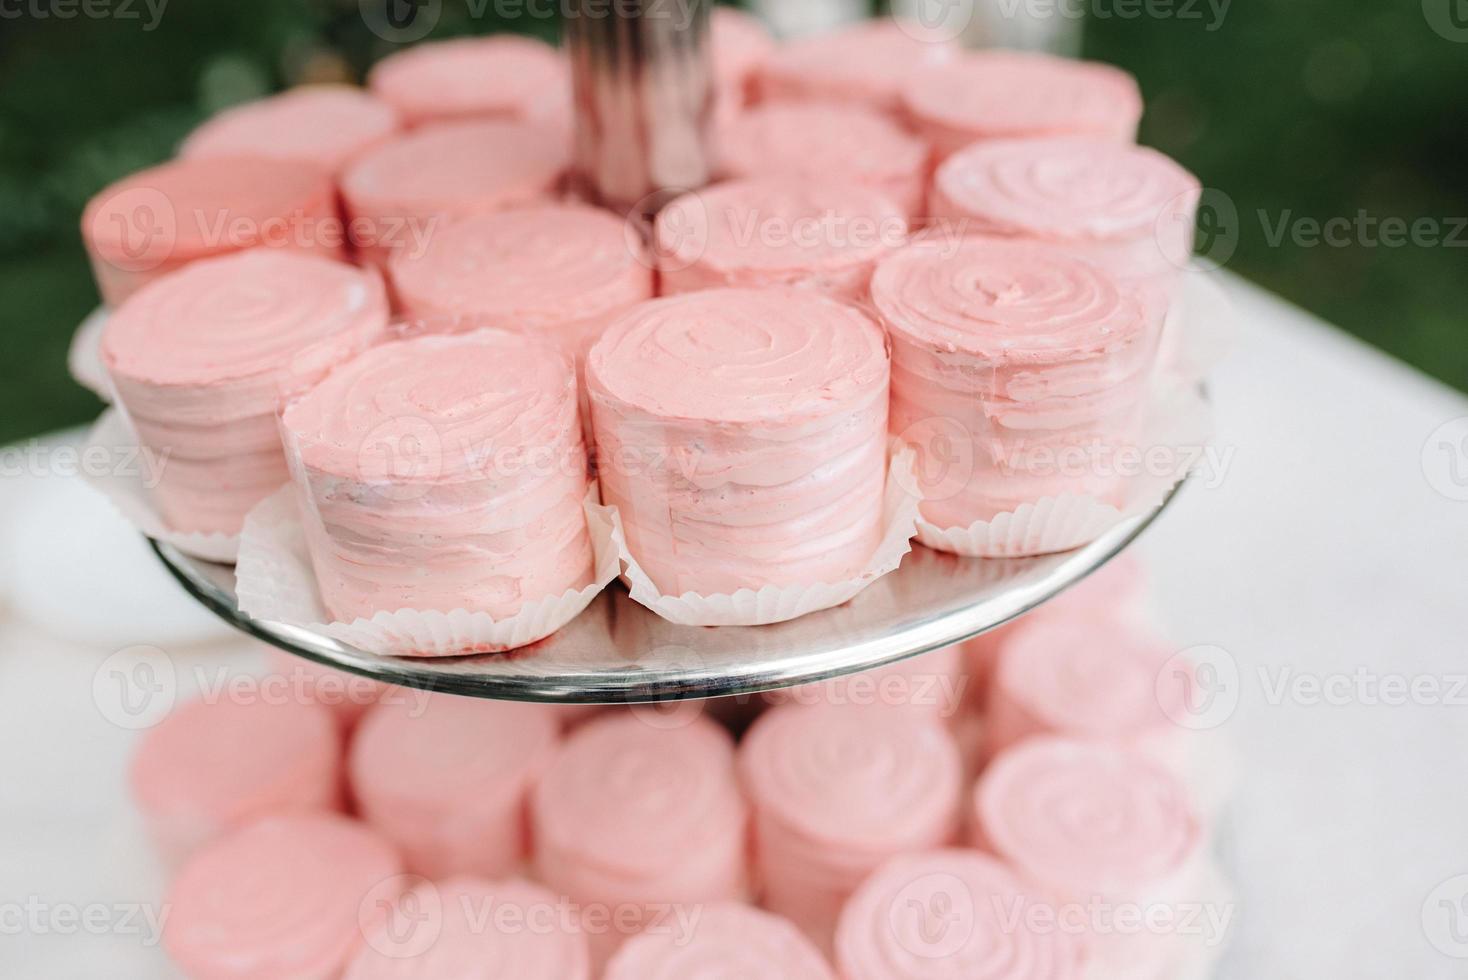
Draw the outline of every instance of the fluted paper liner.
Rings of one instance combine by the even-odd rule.
[[[105,402],[111,403],[114,398],[101,356],[101,339],[109,313],[105,306],[100,306],[85,318],[74,334],[68,350],[68,370],[76,382],[91,391]]]
[[[584,503],[595,558],[592,584],[528,602],[514,615],[497,621],[486,612],[458,609],[451,612],[405,609],[378,612],[369,619],[358,618],[349,623],[333,621],[321,599],[307,547],[294,486],[288,485],[256,506],[246,517],[236,569],[236,589],[240,609],[254,618],[299,627],[373,654],[408,657],[439,657],[502,652],[522,647],[550,635],[579,615],[619,572],[618,552],[613,542],[613,517],[598,502],[594,484]]]
[[[933,549],[971,557],[1013,558],[1065,552],[1092,542],[1119,523],[1156,509],[1187,474],[1176,467],[1166,474],[1145,473],[1128,478],[1125,502],[1121,507],[1086,494],[1063,493],[1023,504],[1015,510],[961,527],[941,528],[919,517],[916,536],[921,543]],[[1209,405],[1195,388],[1167,377],[1152,397],[1139,446],[1144,457],[1150,447],[1172,447],[1189,451],[1206,449],[1212,438],[1212,419]]]
[[[905,446],[892,453],[889,462],[883,505],[883,538],[859,577],[835,582],[815,582],[783,586],[767,585],[757,590],[743,588],[733,593],[663,595],[629,552],[618,509],[610,507],[615,545],[625,570],[622,576],[630,591],[631,597],[666,620],[682,625],[705,626],[755,626],[782,622],[847,602],[873,581],[896,569],[910,549],[918,518],[919,498],[913,490],[916,484],[913,472],[915,453]]]
[[[82,457],[94,450],[104,452],[113,463],[105,473],[92,472],[90,468],[83,468],[83,478],[107,498],[118,512],[146,536],[167,543],[196,558],[219,563],[234,563],[241,537],[217,532],[185,532],[172,529],[165,521],[145,483],[142,464],[143,452],[121,413],[114,408],[104,411],[88,433]]]

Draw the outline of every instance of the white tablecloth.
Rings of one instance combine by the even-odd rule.
[[[1222,974],[1230,980],[1452,978],[1468,977],[1468,960],[1450,959],[1454,926],[1468,939],[1468,911],[1450,923],[1439,884],[1468,872],[1468,692],[1454,680],[1468,674],[1468,504],[1451,498],[1468,495],[1468,446],[1456,465],[1433,432],[1468,413],[1468,401],[1254,288],[1231,281],[1241,329],[1237,349],[1212,379],[1225,469],[1216,486],[1194,485],[1140,544],[1151,562],[1159,603],[1176,644],[1220,646],[1218,696],[1235,708],[1223,724],[1242,758],[1243,773],[1224,825],[1223,854],[1239,890],[1236,931]],[[6,502],[36,490],[29,479],[0,480],[0,543],[10,547],[0,588],[52,625],[48,630],[4,613],[0,630],[0,977],[152,979],[174,975],[150,940],[161,880],[125,796],[125,766],[135,734],[110,719],[106,657],[139,642],[166,645],[187,687],[222,665],[255,666],[260,652],[230,637],[202,647],[185,641],[213,631],[177,598],[140,548],[128,552],[115,530],[6,526],[18,511]],[[70,480],[48,477],[49,520],[65,523]],[[78,611],[105,607],[108,593],[122,594],[115,631]],[[32,549],[53,530],[70,540],[63,556],[39,556]],[[1398,703],[1398,687],[1416,681],[1418,703]]]

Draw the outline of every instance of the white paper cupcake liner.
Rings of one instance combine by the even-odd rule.
[[[74,334],[68,350],[68,368],[73,379],[109,404],[112,400],[112,390],[102,362],[101,351],[102,334],[110,311],[104,306],[100,306],[85,318]]]
[[[1143,473],[1128,478],[1125,502],[1121,507],[1085,494],[1064,493],[1025,503],[1014,510],[962,527],[941,528],[919,517],[917,524],[917,540],[929,548],[971,557],[1014,558],[1063,552],[1088,544],[1121,522],[1157,508],[1185,475],[1180,464],[1160,473]],[[1139,443],[1145,456],[1149,448],[1169,447],[1175,451],[1173,458],[1182,461],[1206,448],[1212,437],[1212,411],[1195,387],[1169,381],[1153,398]]]
[[[143,452],[121,413],[114,409],[107,409],[89,430],[81,459],[85,463],[89,453],[107,459],[107,466],[100,468],[84,464],[82,471],[84,479],[106,497],[118,512],[146,536],[165,542],[194,557],[220,563],[233,563],[238,552],[240,536],[220,533],[184,532],[171,529],[164,520],[146,484]]]
[[[631,597],[668,621],[683,625],[704,626],[751,626],[778,623],[845,603],[881,576],[895,570],[910,549],[918,518],[918,497],[911,490],[915,485],[913,466],[915,455],[911,449],[903,448],[893,453],[889,462],[883,505],[883,536],[875,552],[859,576],[838,582],[817,582],[739,590],[734,593],[663,595],[632,556],[627,546],[620,516],[615,507],[609,507],[614,525],[613,538],[625,570],[622,577],[630,589]]]
[[[498,620],[484,612],[399,609],[346,623],[333,621],[320,595],[308,552],[294,487],[288,485],[256,506],[245,519],[236,569],[236,588],[240,609],[256,619],[286,624],[322,634],[363,651],[389,656],[438,657],[501,652],[519,648],[551,635],[580,614],[619,572],[618,554],[613,541],[613,521],[608,509],[598,504],[595,486],[588,494],[585,507],[595,558],[592,584],[527,603],[515,615]]]

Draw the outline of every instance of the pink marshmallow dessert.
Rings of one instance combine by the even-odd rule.
[[[711,13],[710,49],[715,79],[715,118],[721,120],[732,119],[751,101],[756,74],[776,49],[776,42],[768,29],[758,18],[735,8],[721,5],[714,7]]]
[[[211,845],[192,858],[171,885],[165,904],[171,913],[164,928],[163,944],[170,957],[191,980],[335,980],[363,941],[364,930],[375,926],[401,890],[401,863],[392,847],[362,825],[341,816],[318,814],[267,817]]]
[[[929,201],[933,219],[965,232],[1051,243],[1110,273],[1120,283],[1137,287],[1160,321],[1170,304],[1193,252],[1195,220],[1202,190],[1198,179],[1167,157],[1151,149],[1094,137],[1058,137],[1041,139],[983,141],[950,157],[937,171]]]
[[[816,948],[790,922],[764,911],[740,903],[722,903],[703,906],[691,935],[684,936],[671,929],[644,933],[628,940],[608,964],[602,980],[689,980],[706,977],[755,978],[759,980],[836,980],[835,975]]]
[[[246,155],[310,164],[335,175],[360,154],[392,137],[399,129],[399,117],[393,107],[354,87],[342,85],[314,85],[301,87],[222,111],[194,130],[180,147],[179,155],[188,160]]]
[[[891,199],[910,219],[922,215],[929,167],[929,146],[886,116],[864,106],[823,103],[758,105],[718,130],[718,175],[721,179],[790,176],[817,182],[837,181],[865,185]]]
[[[905,212],[879,192],[861,185],[779,177],[731,181],[682,196],[668,204],[656,217],[654,241],[664,295],[721,287],[801,286],[854,302],[864,299],[876,262],[907,242],[908,228]]]
[[[342,263],[283,251],[255,250],[199,262],[150,284],[127,301],[108,318],[101,341],[101,359],[140,445],[165,460],[153,498],[165,523],[178,532],[237,534],[250,508],[289,481],[276,420],[281,401],[318,380],[328,369],[379,339],[388,323],[387,293],[379,276]]]
[[[1083,493],[1109,503],[1122,502],[1126,484],[1115,465],[1103,465],[1116,451],[1139,442],[1158,339],[1138,300],[1103,271],[1050,247],[975,237],[955,245],[935,241],[913,245],[883,262],[873,277],[872,300],[893,340],[892,431],[924,453],[957,447],[958,462],[919,468],[923,518],[940,528],[965,527],[1050,496]]]
[[[1126,143],[1134,142],[1144,106],[1136,79],[1124,70],[1102,63],[1075,60],[1037,53],[995,50],[967,54],[948,63],[923,69],[906,78],[901,91],[902,111],[911,127],[931,143],[940,161],[979,140],[1075,135],[1090,136]]]
[[[559,897],[538,885],[518,879],[494,881],[458,875],[445,881],[423,882],[405,893],[383,922],[366,936],[366,941],[341,975],[346,980],[592,980],[586,939],[572,924],[557,918],[554,912],[564,906]]]
[[[346,233],[338,215],[335,189],[329,172],[303,163],[253,156],[177,160],[141,171],[109,185],[88,202],[82,221],[82,235],[103,302],[114,307],[148,283],[203,258],[256,249],[281,249],[337,259],[344,258]]]
[[[508,34],[457,39],[414,45],[382,59],[372,69],[367,79],[372,95],[394,108],[411,127],[427,123],[472,119],[533,120],[561,115],[569,96],[569,72],[565,59],[556,49],[536,39]]]
[[[1055,924],[1056,901],[993,858],[972,850],[928,850],[896,857],[867,878],[843,910],[836,938],[836,962],[843,980],[1071,980],[1092,980],[1091,966],[1084,938]]]
[[[664,595],[733,593],[737,590],[849,580],[861,573],[881,541],[886,470],[889,363],[886,340],[880,328],[859,310],[808,289],[712,289],[656,300],[635,309],[607,329],[588,357],[587,375],[604,503],[619,508],[631,555]]]
[[[460,873],[495,878],[513,873],[528,853],[527,807],[529,790],[548,765],[559,743],[560,722],[551,706],[480,700],[439,694],[374,708],[362,723],[352,743],[349,762],[350,784],[363,819],[400,848],[410,871],[435,880]]]
[[[281,418],[312,563],[326,608],[343,623],[399,609],[484,612],[498,620],[515,615],[528,603],[589,585],[594,558],[583,504],[589,487],[572,361],[552,346],[510,331],[480,329],[461,334],[414,336],[376,346],[335,370],[322,383],[287,406]]]
[[[520,329],[553,339],[567,351],[580,357],[613,319],[655,294],[651,261],[629,238],[626,224],[607,211],[583,206],[549,204],[463,219],[440,229],[421,253],[401,252],[389,262],[389,274],[398,303],[408,316],[471,315],[485,324]]]
[[[342,807],[342,738],[329,712],[318,705],[257,697],[251,700],[193,701],[178,708],[143,737],[131,763],[130,780],[132,795],[161,854],[173,864],[202,846],[259,817],[287,811],[329,811]]]
[[[353,238],[363,259],[380,265],[399,250],[421,256],[438,233],[460,218],[548,202],[559,194],[570,162],[570,143],[564,131],[546,124],[514,120],[477,120],[428,126],[387,142],[361,157],[342,174],[341,190]]]
[[[588,914],[622,913],[616,920],[639,930],[654,923],[654,906],[663,903],[702,903],[744,900],[747,896],[746,842],[749,819],[735,773],[733,741],[724,730],[702,716],[666,725],[652,723],[637,711],[597,716],[574,731],[533,792],[533,831],[537,876],[556,892],[570,897]],[[616,930],[592,933],[593,961],[603,962],[628,934],[620,925]]]
[[[784,44],[761,68],[756,85],[761,101],[852,102],[885,112],[899,109],[899,94],[906,79],[919,69],[953,61],[960,49],[955,43],[930,35],[919,24],[888,19],[863,22],[831,33],[813,35]]]
[[[958,827],[963,765],[953,738],[940,722],[883,706],[847,707],[787,705],[770,709],[756,721],[739,748],[739,773],[754,810],[755,865],[762,906],[793,921],[818,945],[829,950],[841,907],[865,877],[886,860],[904,852],[952,844]]]

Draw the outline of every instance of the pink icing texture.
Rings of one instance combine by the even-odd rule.
[[[717,5],[711,13],[711,53],[715,75],[715,118],[721,120],[733,119],[749,102],[757,72],[776,49],[776,42],[764,24],[755,17],[731,7]]]
[[[885,860],[901,853],[948,845],[956,834],[963,767],[956,744],[940,722],[884,706],[850,707],[786,705],[769,710],[756,722],[739,749],[740,774],[755,811],[754,832],[755,865],[765,907],[794,921],[821,947],[829,949],[841,907],[864,878]]]
[[[941,976],[967,980],[1083,980],[1091,976],[1084,942],[1067,930],[1035,926],[1043,913],[1054,919],[1055,901],[994,859],[972,850],[933,850],[900,856],[890,860],[864,882],[842,913],[836,941],[836,960],[843,980],[927,980]]]
[[[1043,54],[1006,51],[969,53],[946,64],[924,68],[907,77],[901,92],[902,111],[915,130],[930,141],[940,160],[976,141],[999,138],[1086,135],[1134,143],[1144,104],[1136,80],[1127,72],[1103,63],[1078,61]]]
[[[368,80],[371,91],[378,98],[397,109],[410,127],[432,122],[484,118],[516,120],[542,119],[566,113],[565,104],[569,99],[569,69],[562,55],[548,44],[526,37],[503,34],[490,37],[459,39],[415,45],[383,59],[371,70]]]
[[[82,218],[82,235],[103,301],[114,307],[146,284],[201,258],[260,248],[276,248],[344,259],[346,231],[337,213],[335,190],[329,172],[307,164],[260,157],[231,157],[177,160],[135,173],[108,186],[89,201]]]
[[[140,444],[163,461],[154,497],[167,524],[180,531],[237,533],[249,509],[289,480],[275,419],[280,401],[319,379],[328,369],[378,339],[389,321],[386,294],[379,275],[336,262],[276,250],[255,250],[198,262],[147,286],[117,309],[107,321],[102,340],[102,359]]]
[[[482,329],[452,336],[428,335],[381,344],[342,366],[283,412],[282,430],[293,458],[307,541],[323,599],[333,615],[344,621],[397,609],[484,611],[497,618],[516,614],[525,603],[589,584],[593,559],[583,506],[588,484],[572,363],[550,345],[510,331]]]
[[[535,884],[520,880],[489,881],[465,875],[435,882],[423,882],[403,895],[349,964],[341,980],[591,980],[587,943],[583,934],[556,919],[552,913],[560,906],[558,896]]]
[[[728,182],[680,197],[663,209],[656,220],[654,250],[659,259],[663,294],[721,287],[798,286],[816,289],[854,302],[865,297],[875,262],[906,242],[908,227],[904,211],[877,191],[864,186],[791,178],[764,178]]]
[[[374,708],[364,720],[352,744],[349,766],[352,790],[364,819],[401,849],[410,871],[436,880],[456,873],[497,877],[512,873],[528,853],[527,801],[530,788],[548,764],[559,741],[559,721],[549,705],[486,702],[440,694]]]
[[[658,725],[635,712],[600,715],[574,731],[534,791],[532,811],[537,875],[555,891],[581,904],[644,906],[666,902],[700,903],[743,900],[747,890],[746,849],[747,813],[734,772],[734,745],[726,732],[702,717],[685,724]],[[594,961],[604,962],[625,935],[607,933],[591,936]],[[650,925],[654,911],[648,909],[640,925]]]
[[[627,941],[609,963],[602,980],[719,980],[723,978],[757,978],[761,980],[835,980],[835,975],[816,949],[791,923],[777,916],[739,903],[721,903],[703,907],[692,937],[679,936],[670,931],[642,934]]]
[[[388,264],[395,294],[402,309],[410,316],[472,315],[486,324],[530,331],[553,338],[568,351],[581,356],[609,322],[634,305],[652,297],[654,287],[651,263],[624,223],[606,211],[580,206],[547,205],[467,218],[444,227],[421,253],[401,252]]]
[[[209,846],[192,858],[173,883],[166,900],[171,912],[164,929],[164,946],[173,960],[191,980],[335,980],[362,940],[364,928],[374,925],[382,907],[392,904],[401,885],[399,858],[390,845],[358,823],[335,815],[293,815],[267,817]]]
[[[287,811],[333,810],[342,806],[341,738],[328,712],[315,704],[263,699],[253,700],[194,701],[179,708],[144,736],[132,761],[130,779],[133,797],[144,815],[161,853],[172,862],[260,816]]]
[[[604,503],[619,507],[631,553],[664,593],[728,593],[740,589],[850,578],[866,564],[880,539],[885,472],[889,366],[885,339],[877,325],[855,308],[806,289],[713,289],[657,300],[638,307],[607,330],[589,354],[587,372]]]
[[[951,42],[926,36],[919,25],[885,20],[866,22],[834,32],[802,38],[784,45],[768,60],[759,73],[757,85],[759,96],[766,101],[854,102],[883,111],[895,111],[899,105],[899,94],[904,81],[922,67],[947,63],[957,56],[959,47]]]
[[[877,111],[858,105],[780,103],[756,106],[718,130],[718,175],[722,178],[793,176],[820,182],[840,181],[862,184],[881,192],[912,218],[923,212],[930,153],[926,143]]]
[[[915,245],[882,262],[873,278],[872,299],[891,335],[893,350],[892,431],[919,449],[923,516],[940,527],[965,526],[1048,495],[1071,491],[1117,501],[1124,486],[1111,454],[1139,439],[1145,396],[1156,356],[1157,336],[1137,300],[1102,271],[1050,247],[974,237],[957,244],[934,241]]]
[[[397,113],[392,107],[357,88],[339,85],[304,86],[223,111],[198,127],[179,148],[181,157],[190,159],[250,155],[314,165],[333,174],[339,171],[355,157],[393,135],[400,128]]]
[[[432,125],[389,141],[358,159],[342,176],[341,192],[363,259],[380,264],[398,250],[420,255],[436,235],[460,218],[546,202],[558,194],[571,160],[568,134],[553,125],[517,120],[477,120]]]

